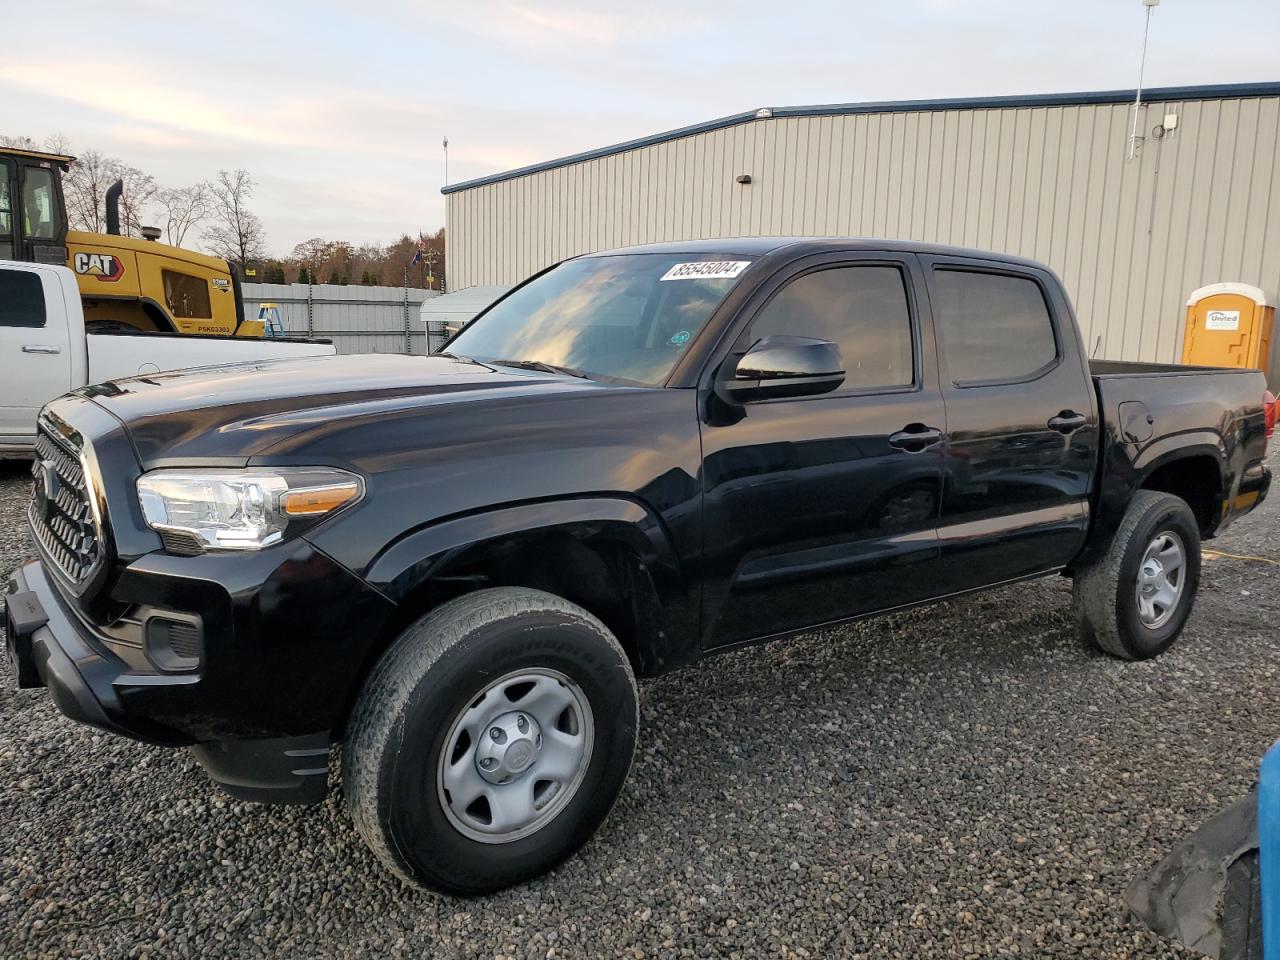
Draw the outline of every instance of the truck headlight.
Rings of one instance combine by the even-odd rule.
[[[363,480],[354,474],[332,468],[284,468],[158,470],[144,474],[137,481],[137,493],[146,523],[163,536],[167,548],[178,553],[198,553],[207,550],[257,550],[286,539],[360,499],[364,492]]]

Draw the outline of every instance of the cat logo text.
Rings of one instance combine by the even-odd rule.
[[[74,269],[77,274],[94,277],[103,282],[116,282],[123,276],[124,268],[122,261],[115,255],[79,252],[74,255],[73,261]]]

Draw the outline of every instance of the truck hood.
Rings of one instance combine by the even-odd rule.
[[[494,367],[466,359],[370,354],[278,360],[196,368],[117,380],[83,388],[77,392],[104,407],[127,426],[144,469],[187,462],[244,462],[302,431],[341,420],[382,416],[418,407],[424,412],[454,404],[608,388],[593,382],[566,376]]]

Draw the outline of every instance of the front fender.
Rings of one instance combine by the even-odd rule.
[[[625,565],[616,597],[629,603],[636,622],[638,667],[646,674],[662,672],[697,656],[700,633],[698,592],[690,587],[691,579],[681,568],[678,555],[660,518],[640,503],[624,497],[605,496],[572,498],[508,505],[477,513],[446,518],[404,536],[383,550],[370,566],[366,579],[393,603],[413,605],[417,591],[455,579],[476,552],[519,536],[563,533],[595,548],[605,542],[624,546],[640,565]]]
[[[561,499],[512,505],[441,520],[402,537],[382,551],[369,568],[366,579],[393,602],[400,603],[417,587],[446,567],[450,559],[460,551],[483,542],[519,534],[565,530],[621,541],[633,549],[652,575],[664,579],[681,575],[677,556],[661,520],[637,501],[619,497],[589,497]]]

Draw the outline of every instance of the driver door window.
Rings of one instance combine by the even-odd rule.
[[[841,391],[864,391],[907,386],[915,382],[911,322],[903,273],[898,267],[882,265],[832,267],[803,274],[782,287],[771,299],[751,325],[751,343],[765,336],[782,335],[811,337],[835,342],[841,349],[846,375]]]

